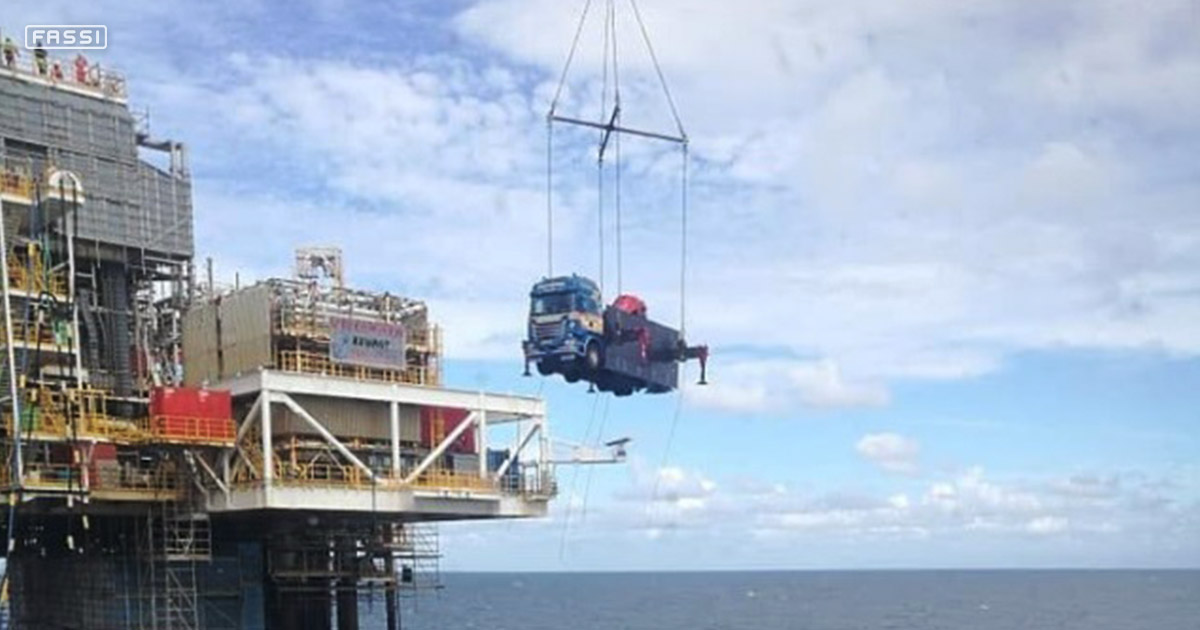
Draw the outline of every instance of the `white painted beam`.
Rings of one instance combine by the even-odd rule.
[[[303,419],[345,458],[362,471],[373,481],[377,481],[374,471],[364,463],[356,456],[318,421],[299,405],[291,397],[284,393],[272,392],[272,398],[278,400]]]
[[[262,390],[259,400],[262,404],[259,415],[261,427],[261,443],[263,466],[262,479],[265,487],[269,489],[274,477],[272,431],[271,405],[273,400],[273,394],[268,390]]]
[[[466,430],[471,429],[477,424],[480,415],[476,413],[471,413],[451,431],[435,449],[421,461],[415,469],[404,479],[404,483],[409,484],[413,483],[429,466],[445,453],[449,446],[461,436]]]
[[[399,403],[392,400],[389,406],[390,410],[391,463],[392,477],[397,480],[400,476],[401,468],[400,445],[400,416]]]
[[[490,413],[489,422],[494,424],[545,414],[545,402],[539,398],[506,394],[485,393],[481,399],[478,391],[459,390],[427,386],[359,380],[322,375],[304,374],[261,369],[213,385],[213,389],[227,389],[237,396],[251,395],[263,390],[318,396],[389,402],[393,401],[403,404],[461,409],[476,409],[481,407]]]
[[[502,478],[507,471],[518,457],[519,455],[535,435],[540,432],[541,426],[535,423],[529,427],[519,442],[514,450],[498,469],[496,473],[497,478]]]

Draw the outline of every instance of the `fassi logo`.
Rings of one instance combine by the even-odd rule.
[[[107,26],[103,25],[27,25],[25,29],[25,48],[32,50],[39,48],[46,49],[107,49]]]

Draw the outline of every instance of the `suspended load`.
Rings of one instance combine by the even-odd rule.
[[[526,339],[523,344],[526,376],[532,361],[542,375],[561,374],[567,382],[587,381],[600,390],[625,397],[635,392],[664,393],[678,388],[679,363],[698,358],[701,367],[700,384],[705,384],[708,346],[689,346],[683,337],[686,321],[688,140],[635,1],[629,2],[676,128],[668,132],[629,127],[622,122],[621,86],[619,78],[617,13],[615,0],[605,0],[602,12],[604,42],[600,117],[593,119],[562,115],[557,108],[592,2],[586,1],[567,60],[547,116],[547,275],[532,287]],[[623,291],[621,140],[624,136],[676,146],[680,148],[680,303],[679,328],[672,328],[649,319],[644,301]],[[597,170],[598,282],[578,275],[556,276],[553,271],[554,125],[577,127],[597,133]],[[605,272],[605,199],[608,195],[605,173],[608,161],[613,174],[611,195],[616,211],[615,222],[617,299],[606,307],[602,300]]]
[[[545,376],[561,374],[567,382],[587,381],[601,391],[626,396],[635,392],[664,393],[678,388],[678,363],[697,358],[701,366],[700,383],[705,383],[708,346],[688,346],[677,330],[650,320],[645,303],[634,295],[621,295],[608,307],[603,306],[598,285],[588,278],[573,275],[544,279],[532,287],[527,339],[524,343],[526,375],[531,362],[536,364],[538,372]]]

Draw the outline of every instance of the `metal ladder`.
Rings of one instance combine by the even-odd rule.
[[[208,515],[194,510],[188,501],[166,501],[159,504],[158,514],[151,517],[150,533],[154,550],[153,586],[155,593],[153,609],[154,628],[158,630],[197,630],[201,627],[199,594],[196,563],[212,561],[211,530]]]

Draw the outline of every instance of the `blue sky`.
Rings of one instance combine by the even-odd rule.
[[[447,569],[569,569],[830,568],[937,566],[1200,566],[1200,153],[1200,11],[1195,2],[875,2],[642,0],[644,14],[692,141],[688,333],[715,348],[710,387],[685,387],[675,438],[666,450],[676,396],[596,401],[579,387],[518,377],[527,285],[545,272],[544,116],[582,3],[545,0],[421,1],[395,5],[325,1],[293,3],[17,2],[0,19],[6,33],[28,23],[107,23],[111,48],[99,59],[129,73],[133,103],[150,109],[152,133],[189,143],[195,182],[198,256],[212,255],[224,279],[284,274],[296,244],[327,243],[345,247],[351,282],[428,299],[446,331],[452,384],[546,394],[556,435],[580,441],[626,434],[636,439],[628,465],[562,473],[563,495],[544,521],[446,526]],[[676,155],[646,142],[624,144],[624,285],[670,323],[678,321],[678,177]],[[556,267],[597,276],[597,198],[587,136],[556,135]],[[617,4],[626,123],[670,130],[669,117],[623,1]],[[590,22],[562,105],[569,114],[598,110],[601,30]],[[616,283],[610,211],[607,280]]]

